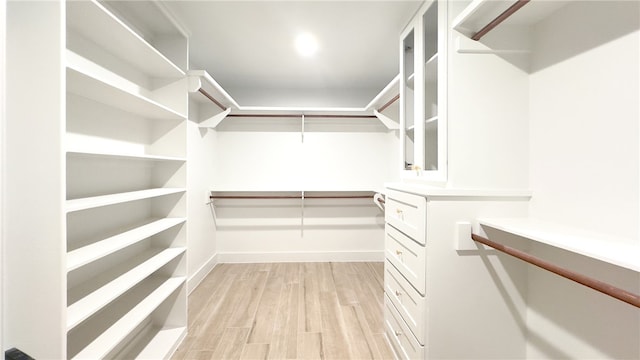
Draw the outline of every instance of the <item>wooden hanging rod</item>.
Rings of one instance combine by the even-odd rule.
[[[564,268],[514,248],[494,242],[484,237],[474,234],[471,235],[473,240],[513,256],[531,264],[588,287],[634,306],[640,308],[640,295],[635,294],[619,288],[607,283]]]
[[[201,87],[198,91],[206,97],[211,101],[217,105],[222,111],[227,110],[227,107],[226,107],[207,92],[203,89]]]
[[[301,118],[302,114],[230,114],[226,117],[244,117],[267,118]],[[364,119],[377,118],[373,115],[352,115],[330,114],[323,115],[321,114],[311,114],[309,115],[305,114],[304,117],[307,118],[343,118]]]
[[[302,195],[290,195],[272,196],[268,195],[262,196],[254,196],[246,195],[248,196],[236,195],[222,195],[220,196],[212,195],[208,197],[212,200],[217,199],[302,199],[303,197]],[[310,195],[312,196],[305,196],[304,195],[304,199],[363,199],[372,198],[374,195],[347,195],[323,196],[317,195],[319,196]]]
[[[376,111],[381,112],[383,111],[400,98],[400,96],[399,94],[395,96],[390,100],[382,106]]]
[[[485,35],[525,5],[531,1],[529,0],[517,0],[517,2],[515,3],[498,16],[477,32],[470,38],[477,41],[481,39]]]

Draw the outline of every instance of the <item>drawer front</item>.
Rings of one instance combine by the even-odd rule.
[[[411,284],[420,294],[425,295],[426,261],[426,248],[417,243],[390,225],[388,223],[385,227],[385,256]]]
[[[424,345],[426,339],[425,335],[426,311],[425,313],[426,302],[425,298],[418,293],[398,271],[395,267],[388,262],[385,263],[384,284],[386,293],[398,312],[404,320],[415,336],[420,344]]]
[[[390,190],[388,189],[385,200],[385,221],[417,241],[418,243],[425,244],[426,210],[426,198],[421,196]]]
[[[395,350],[397,355],[402,359],[424,359],[424,346],[420,345],[401,318],[393,305],[385,295],[385,311],[384,315],[385,319],[385,329],[387,336]]]

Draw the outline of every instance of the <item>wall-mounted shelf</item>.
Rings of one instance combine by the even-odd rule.
[[[189,78],[189,91],[193,94],[192,98],[201,105],[201,109],[204,113],[199,118],[201,128],[216,128],[226,118],[299,118],[304,122],[304,118],[327,119],[377,119],[390,130],[399,129],[398,122],[381,113],[397,101],[397,91],[399,76],[395,78],[365,107],[292,107],[280,106],[276,107],[256,106],[241,106],[204,70],[193,70],[188,72]]]
[[[93,359],[104,358],[110,354],[131,333],[140,325],[174,292],[185,283],[185,277],[174,277],[167,279],[153,279],[153,285],[154,290],[122,317],[109,327],[89,344],[72,358],[75,359]],[[186,327],[179,327],[175,328],[167,328],[172,336],[166,340],[165,345],[160,347],[161,350],[165,350],[166,344],[175,344],[186,332]],[[133,290],[135,292],[144,292],[147,290],[144,286]],[[160,351],[163,356],[168,353],[165,351]],[[152,341],[147,343],[152,346]]]
[[[86,157],[90,157],[110,159],[137,160],[142,161],[171,161],[182,162],[186,161],[186,158],[169,156],[146,155],[144,154],[131,154],[115,152],[102,152],[87,150],[88,151],[78,150],[68,150],[67,155],[71,157],[79,157],[77,158]]]
[[[220,227],[249,226],[268,227],[291,227],[300,226],[301,230],[306,226],[378,226],[379,222],[350,216],[345,216],[338,219],[332,219],[330,224],[323,218],[305,216],[305,208],[319,203],[324,207],[330,202],[335,202],[336,206],[343,204],[362,206],[362,205],[375,207],[376,205],[373,201],[375,192],[371,191],[353,190],[336,191],[332,190],[292,191],[212,191],[209,199],[213,206],[219,205],[224,206],[221,202],[233,201],[238,206],[243,203],[250,207],[255,206],[257,201],[269,201],[272,206],[275,202],[279,206],[296,207],[300,209],[299,216],[294,212],[287,212],[288,216],[281,218],[270,217],[266,218],[252,218],[249,225],[245,218],[232,218],[216,219],[216,223]]]
[[[82,297],[67,307],[67,330],[69,331],[116,299],[175,258],[184,253],[185,248],[168,248],[160,251],[153,249],[143,253],[124,263],[114,267],[110,270],[100,275],[95,279],[90,279],[90,283],[81,284],[69,290],[69,300],[79,297]],[[95,283],[105,284],[85,295],[86,288],[90,288]],[[121,275],[122,269],[129,269]]]
[[[518,24],[532,24],[547,16],[562,6],[566,5],[567,1],[522,0],[474,0],[455,18],[451,27],[455,30],[474,40],[478,40],[497,27],[503,22]]]
[[[151,189],[114,194],[75,199],[67,200],[66,205],[66,213],[94,208],[111,205],[133,201],[163,196],[185,192],[185,188],[158,188],[154,189]]]
[[[119,250],[123,249],[185,222],[186,218],[163,218],[148,223],[122,232],[116,235],[111,236],[74,250],[67,252],[67,271],[72,271],[92,262],[100,259]]]
[[[125,59],[139,70],[152,77],[161,78],[179,78],[184,76],[184,72],[114,15],[96,1],[69,1],[67,5],[67,23],[68,29],[80,34],[100,47],[119,58]]]
[[[86,59],[70,50],[67,50],[67,88],[68,92],[94,100],[144,117],[156,119],[183,119],[185,116],[155,101],[151,92],[116,74]]]
[[[489,227],[538,242],[628,269],[640,272],[640,244],[637,239],[620,239],[604,234],[594,233],[553,223],[530,218],[488,218],[478,220],[480,225]]]

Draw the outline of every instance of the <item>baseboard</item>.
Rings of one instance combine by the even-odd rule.
[[[189,295],[200,283],[213,269],[220,262],[219,255],[220,254],[216,253],[208,260],[188,279],[187,284],[187,291]]]
[[[236,252],[218,253],[218,263],[260,263],[283,262],[384,262],[384,250],[379,251],[358,251],[336,252],[240,252]]]

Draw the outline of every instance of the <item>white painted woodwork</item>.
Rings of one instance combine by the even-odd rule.
[[[579,228],[574,228],[559,224],[532,218],[478,218],[479,225],[490,227],[501,231],[568,251],[638,272],[640,272],[640,244],[632,238],[616,238],[606,234],[590,232]]]
[[[35,358],[65,358],[64,310],[66,306],[65,245],[64,197],[65,177],[64,173],[65,161],[62,152],[64,145],[65,92],[64,83],[64,4],[57,2],[30,2],[8,1],[6,5],[6,63],[6,121],[3,130],[3,236],[2,262],[3,270],[3,348],[17,347]]]

